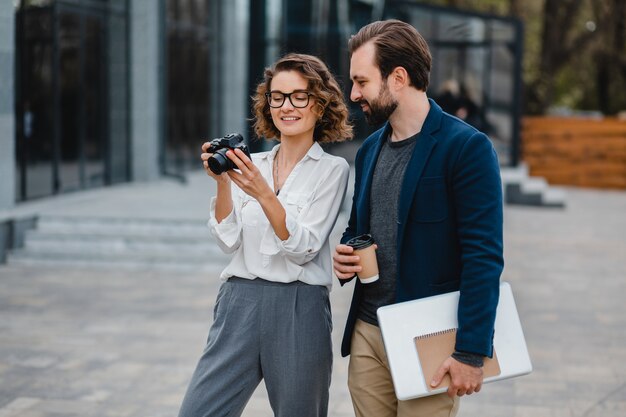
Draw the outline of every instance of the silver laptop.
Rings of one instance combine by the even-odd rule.
[[[425,380],[415,342],[416,338],[422,338],[428,335],[437,335],[458,327],[457,314],[459,291],[441,295],[385,306],[378,309],[377,314],[388,359],[397,398],[401,401],[445,392],[447,388],[430,389],[429,382]],[[503,281],[500,286],[500,297],[496,313],[494,347],[499,367],[499,374],[484,378],[485,383],[514,377],[530,373],[532,369],[531,363],[510,285]]]

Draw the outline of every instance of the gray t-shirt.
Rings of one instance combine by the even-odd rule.
[[[409,138],[401,141],[393,142],[388,138],[383,145],[374,171],[370,193],[370,232],[379,248],[376,252],[380,279],[372,283],[363,285],[363,298],[359,308],[358,318],[368,323],[378,326],[376,312],[379,307],[394,303],[396,294],[397,258],[397,225],[399,196],[407,165],[412,155],[419,133]]]

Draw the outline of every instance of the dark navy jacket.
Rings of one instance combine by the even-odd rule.
[[[495,316],[499,295],[499,280],[503,268],[502,207],[502,189],[497,156],[487,136],[460,120],[444,112],[433,100],[429,100],[431,107],[407,167],[399,197],[397,241],[397,263],[398,267],[396,301],[400,302],[460,290],[458,313],[459,326],[456,343],[457,350],[491,357]],[[341,240],[342,244],[357,235],[369,232],[370,189],[374,170],[381,147],[389,133],[390,127],[388,123],[365,140],[357,153],[355,163],[356,176],[352,209],[348,225]],[[342,344],[342,356],[349,355],[352,335],[362,293],[362,284],[357,280]]]

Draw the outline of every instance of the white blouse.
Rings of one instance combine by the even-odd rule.
[[[328,154],[315,141],[308,152],[296,165],[286,180],[277,197],[286,210],[286,226],[290,236],[284,242],[277,237],[259,203],[232,183],[233,211],[219,224],[215,217],[216,197],[212,198],[208,225],[218,244],[225,253],[235,254],[219,278],[225,280],[232,276],[251,279],[258,277],[266,280],[285,283],[299,281],[313,285],[332,286],[332,260],[328,238],[338,216],[346,190],[349,174],[349,164],[342,158]],[[271,151],[253,154],[252,160],[269,184],[273,184],[273,161],[280,145],[276,145]]]

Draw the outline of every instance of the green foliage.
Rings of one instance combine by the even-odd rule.
[[[600,110],[606,114],[613,114],[626,108],[626,53],[626,3],[622,0],[432,0],[423,3],[454,7],[464,10],[493,13],[505,16],[514,15],[523,21],[525,30],[524,40],[523,77],[525,88],[525,112],[533,114],[543,113],[551,106],[568,107],[575,110]],[[552,39],[560,39],[559,44],[555,43]],[[552,14],[546,15],[546,10],[550,10]]]

